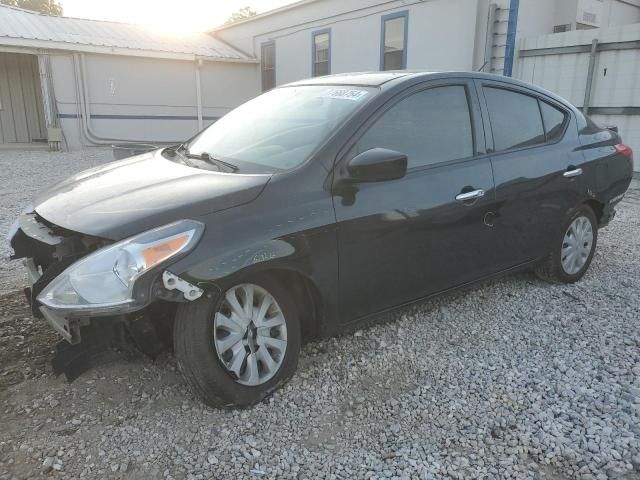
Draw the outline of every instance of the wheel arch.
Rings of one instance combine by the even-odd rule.
[[[590,207],[594,213],[597,221],[599,225],[604,215],[604,210],[605,206],[604,203],[594,199],[590,199],[583,203]]]
[[[295,300],[300,319],[302,335],[304,340],[315,338],[320,334],[324,317],[323,302],[320,290],[311,278],[296,270],[283,268],[266,269],[264,273],[275,277],[286,286],[291,288],[294,293]]]

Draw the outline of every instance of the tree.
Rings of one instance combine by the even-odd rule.
[[[257,15],[257,12],[250,7],[246,6],[233,13],[227,20],[224,25],[229,24],[249,18]]]
[[[2,3],[11,6],[22,8],[28,10],[35,11],[43,14],[56,16],[60,16],[64,13],[62,7],[58,0],[2,0]]]

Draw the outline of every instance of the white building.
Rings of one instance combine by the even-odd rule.
[[[24,114],[14,115],[14,123],[22,122],[31,133],[16,140],[4,134],[0,142],[27,141],[42,137],[48,126],[50,141],[60,125],[68,148],[123,142],[169,142],[183,140],[239,104],[275,86],[313,76],[335,73],[392,69],[453,70],[476,70],[516,76],[556,91],[580,107],[588,106],[598,121],[619,125],[624,138],[640,152],[640,83],[635,72],[640,68],[640,0],[304,0],[215,30],[185,38],[171,38],[131,25],[44,16],[0,6],[0,51],[21,55],[20,64],[32,73],[18,73],[32,79],[24,89]],[[3,80],[4,70],[0,67],[0,95],[6,95],[13,73]],[[3,130],[10,122],[4,109],[0,111]],[[7,60],[8,72],[17,70],[15,58]],[[592,39],[603,39],[591,56]]]
[[[260,90],[255,75],[256,59],[205,33],[173,37],[135,25],[62,17],[50,17],[0,4],[0,143],[24,143],[38,141],[59,141],[63,148],[73,149],[85,146],[126,142],[167,142],[183,140],[240,104],[253,97]]]
[[[393,1],[359,0],[305,0],[216,30],[215,35],[261,61],[263,89],[313,76],[313,65],[325,60],[324,71],[335,73],[401,68],[437,71],[450,70],[480,70],[503,74],[505,56],[509,56],[509,24],[512,28],[511,46],[514,50],[518,39],[563,31],[599,27],[606,27],[640,22],[640,0],[397,0]]]

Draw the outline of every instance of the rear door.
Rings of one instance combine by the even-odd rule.
[[[477,80],[476,84],[481,97],[485,124],[489,126],[489,146],[493,152],[491,156],[496,186],[496,217],[494,222],[498,255],[496,260],[503,270],[544,256],[548,251],[550,243],[568,210],[580,203],[585,187],[582,172],[583,157],[580,151],[575,151],[577,131],[574,117],[563,105],[527,89],[496,81]]]
[[[362,183],[344,188],[334,188],[333,196],[338,225],[339,269],[342,313],[344,321],[362,317],[478,278],[492,272],[495,247],[492,229],[483,222],[494,206],[493,178],[490,161],[484,151],[484,136],[479,105],[472,80],[458,79],[449,81],[429,82],[397,96],[380,109],[362,128],[345,152],[336,168],[344,168],[346,162],[361,152],[374,148],[385,148],[402,152],[408,156],[408,173],[400,180],[375,183]]]

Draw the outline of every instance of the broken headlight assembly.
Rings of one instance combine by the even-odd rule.
[[[136,310],[145,306],[149,294],[148,289],[135,289],[136,281],[151,271],[155,271],[176,257],[184,255],[194,248],[202,235],[205,226],[201,223],[191,220],[182,220],[177,222],[153,229],[100,249],[75,262],[47,285],[36,299],[43,305],[51,309],[81,314],[120,313]]]

